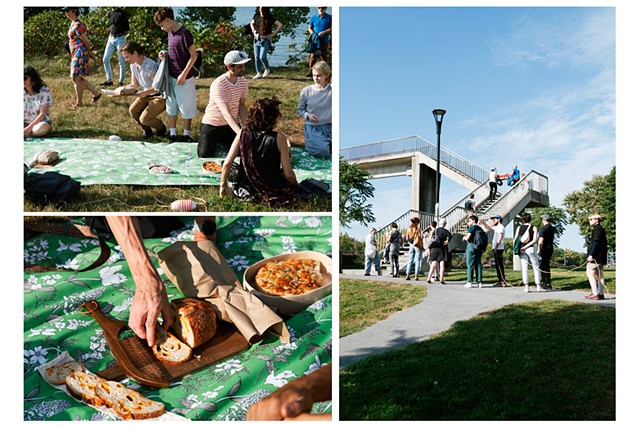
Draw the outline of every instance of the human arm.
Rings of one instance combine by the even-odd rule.
[[[274,24],[276,27],[275,31],[274,31],[270,34],[268,34],[262,37],[269,39],[270,40],[282,29],[283,25],[280,21],[276,20]]]
[[[277,137],[277,146],[280,153],[280,159],[282,166],[283,173],[286,180],[293,186],[297,186],[298,184],[295,174],[293,170],[291,162],[290,149],[290,145],[287,138],[285,134],[278,132]]]
[[[235,159],[239,154],[240,133],[238,133],[235,138],[224,161],[223,161],[221,173],[219,194],[221,197],[228,193],[228,186],[227,181],[230,170],[233,163]]]
[[[78,33],[78,36],[86,48],[88,53],[88,57],[95,59],[95,57],[92,52],[93,49],[89,40],[86,34],[84,33]]]
[[[185,83],[187,76],[191,70],[197,59],[197,53],[196,49],[195,44],[191,44],[189,47],[190,58],[182,72],[179,75],[176,81],[176,84],[181,85]]]
[[[238,136],[242,130],[236,119],[232,114],[228,104],[226,95],[223,88],[218,84],[213,83],[211,89],[211,97],[218,107],[221,114],[229,126],[230,126]],[[246,112],[245,99],[244,95],[241,99],[238,111],[238,115],[242,123],[246,122]]]
[[[330,400],[332,384],[331,371],[331,363],[320,368],[309,375],[303,376],[291,381],[267,397],[250,407],[247,412],[247,420],[282,420],[299,416],[310,412],[312,407],[313,403]],[[309,420],[317,416],[305,416],[297,418]],[[328,420],[326,415],[317,420]]]
[[[318,120],[317,116],[313,114],[308,111],[309,97],[309,88],[303,88],[300,93],[300,98],[296,110],[297,113],[306,120],[313,122],[317,122]]]
[[[173,323],[173,319],[165,287],[161,280],[158,272],[151,262],[138,229],[137,218],[129,216],[107,216],[106,220],[123,253],[131,271],[136,288],[130,311],[129,326],[140,339],[146,339],[149,346],[154,344],[156,322],[161,313],[163,320],[162,326],[166,330]]]

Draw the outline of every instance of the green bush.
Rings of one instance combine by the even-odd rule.
[[[38,14],[28,19],[24,26],[24,57],[43,56],[51,58],[59,55],[66,54],[65,45],[68,40],[67,33],[70,23],[63,13],[57,10],[50,10]]]

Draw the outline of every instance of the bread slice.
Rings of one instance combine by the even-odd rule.
[[[45,368],[44,377],[47,382],[53,385],[61,385],[66,383],[66,379],[67,375],[77,371],[85,371],[84,365],[80,362],[73,360],[64,363],[60,365],[56,365]]]
[[[157,359],[164,363],[173,364],[180,364],[189,360],[192,355],[192,351],[190,347],[181,341],[172,334],[165,331],[162,327],[158,326],[156,328],[156,343],[152,347],[153,353]]]
[[[215,335],[217,328],[215,308],[209,301],[193,298],[176,299],[171,302],[174,319],[171,329],[174,333],[176,337],[193,349],[205,343]]]
[[[89,404],[96,406],[103,406],[104,404],[103,400],[96,394],[96,389],[98,385],[105,381],[105,380],[91,373],[82,371],[76,371],[67,375],[65,381],[67,389],[72,396]]]
[[[117,382],[105,380],[96,387],[96,394],[104,401],[107,406],[115,411],[117,415],[123,419],[127,419],[140,420],[158,417],[164,413],[165,407],[163,403],[153,401],[143,396],[136,391],[128,388],[122,384]]]

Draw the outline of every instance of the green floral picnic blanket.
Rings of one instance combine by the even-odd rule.
[[[93,372],[105,369],[114,361],[100,327],[93,319],[79,313],[78,309],[86,300],[97,300],[107,315],[126,322],[135,289],[129,268],[114,240],[107,241],[112,255],[106,263],[92,270],[81,272],[75,271],[91,264],[100,252],[97,239],[41,234],[24,242],[24,263],[50,266],[65,265],[70,271],[38,272],[24,272],[24,420],[111,420],[108,416],[52,387],[41,378],[37,368],[65,351]],[[122,382],[152,399],[162,401],[168,412],[193,420],[243,420],[250,405],[268,395],[291,380],[311,372],[331,361],[332,299],[330,294],[298,314],[284,320],[291,334],[291,344],[282,344],[278,339],[269,339],[251,346],[247,350],[182,379],[167,389],[151,389],[127,378]],[[262,216],[218,217],[217,241],[220,250],[240,279],[247,266],[272,255],[309,249],[331,255],[331,216],[291,216]],[[193,219],[184,217],[185,226],[166,238],[145,240],[146,248],[155,254],[175,241],[192,239]],[[182,296],[159,268],[171,300]],[[314,405],[314,413],[330,412],[332,403],[328,401]]]
[[[225,149],[217,150],[218,157],[207,159],[197,157],[197,143],[160,143],[82,139],[46,138],[44,139],[27,139],[24,144],[24,155],[25,161],[34,154],[42,150],[56,150],[61,158],[60,162],[50,167],[32,169],[33,172],[57,171],[81,182],[82,185],[105,184],[148,185],[219,185],[219,174],[206,174],[202,168],[203,162],[210,160],[221,162],[226,156]],[[301,148],[292,147],[292,165],[298,181],[308,178],[314,178],[331,182],[331,161],[314,157]],[[148,168],[154,165],[164,165],[172,168],[173,172],[169,174],[151,174]]]

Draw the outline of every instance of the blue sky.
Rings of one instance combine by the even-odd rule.
[[[616,163],[615,95],[616,89],[615,49],[615,8],[557,7],[526,8],[514,7],[415,7],[377,8],[341,7],[340,13],[340,148],[413,135],[435,142],[435,124],[431,111],[435,108],[447,109],[442,128],[441,145],[488,169],[495,166],[500,174],[506,172],[516,163],[524,173],[533,169],[548,176],[551,204],[560,207],[565,194],[582,188],[583,183],[594,176],[607,174]],[[376,225],[382,226],[410,209],[410,177],[374,180]],[[445,209],[468,191],[442,178],[441,207]],[[559,243],[562,247],[583,251],[583,239],[571,225]],[[365,228],[354,223],[348,233],[364,239]]]

